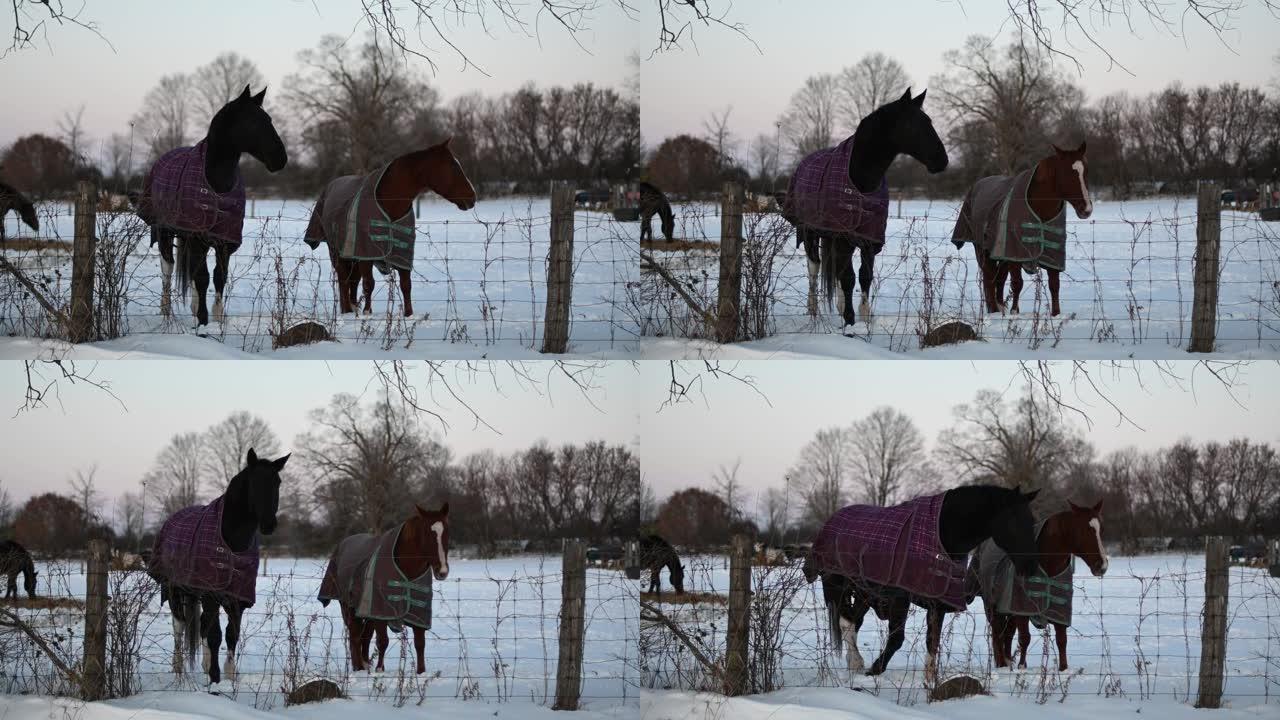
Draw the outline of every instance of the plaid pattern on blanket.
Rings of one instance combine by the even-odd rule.
[[[990,176],[978,180],[967,194],[953,230],[953,243],[960,249],[966,241],[975,243],[991,259],[1022,264],[1028,272],[1039,266],[1060,271],[1065,270],[1066,248],[1066,205],[1053,219],[1043,220],[1037,216],[1027,201],[1027,191],[1034,173],[1034,167],[1015,176]]]
[[[396,631],[401,623],[430,630],[433,588],[430,568],[419,578],[406,578],[394,559],[394,548],[403,524],[379,535],[365,533],[349,536],[341,541],[332,554],[318,593],[320,601],[337,600],[345,606],[353,608],[357,617],[390,621]]]
[[[259,540],[256,531],[249,549],[236,554],[226,544],[222,536],[221,525],[224,500],[221,496],[208,505],[188,507],[175,513],[166,520],[155,540],[147,571],[154,577],[178,586],[221,593],[235,598],[251,606],[255,603],[256,580],[259,562]]]
[[[1070,627],[1072,614],[1074,557],[1070,559],[1064,571],[1052,577],[1046,576],[1041,568],[1039,573],[1027,578],[1017,578],[1010,556],[988,539],[977,548],[970,569],[971,584],[976,583],[977,587],[971,589],[981,595],[985,606],[1005,615],[1027,616],[1039,629],[1050,623]],[[1037,539],[1043,523],[1036,531]]]
[[[388,217],[376,199],[376,188],[387,166],[363,176],[351,175],[335,178],[326,187],[317,202],[304,235],[304,241],[315,250],[321,242],[328,242],[331,250],[343,259],[372,261],[385,267],[412,270],[416,232],[416,219],[412,206],[403,217],[394,220]]]
[[[862,194],[850,181],[848,171],[853,143],[852,136],[836,146],[812,153],[804,158],[793,173],[783,207],[783,213],[793,224],[800,223],[813,228],[830,232],[851,235],[860,247],[873,252],[879,252],[885,241],[889,201],[887,181],[883,180],[877,190],[868,195]]]
[[[939,518],[945,493],[918,498],[890,507],[859,505],[847,506],[838,511],[826,522],[814,541],[812,548],[812,565],[819,571],[836,573],[853,579],[901,589],[923,598],[936,599],[958,610],[968,606],[965,591],[966,563],[953,561],[944,551],[939,536]]]
[[[219,242],[237,247],[241,245],[246,203],[245,185],[237,168],[233,189],[220,195],[209,186],[206,176],[206,140],[202,140],[194,146],[174,149],[159,158],[146,175],[136,214],[150,226],[161,225],[181,231],[206,234]]]

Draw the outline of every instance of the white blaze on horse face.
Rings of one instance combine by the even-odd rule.
[[[1084,162],[1079,160],[1072,163],[1072,168],[1077,172],[1081,190],[1081,196],[1085,204],[1084,213],[1084,217],[1090,216],[1092,209],[1092,204],[1084,178]]]
[[[443,524],[438,521],[429,526],[436,536],[437,548],[441,560],[438,578],[443,579],[447,577],[449,571],[447,555],[447,549],[444,547],[442,539],[443,533]]]
[[[1098,553],[1101,558],[1101,565],[1100,572],[1096,575],[1101,576],[1106,573],[1109,563],[1109,559],[1104,550],[1100,535],[1100,519],[1094,518],[1089,521],[1089,525],[1094,529],[1097,542]]]

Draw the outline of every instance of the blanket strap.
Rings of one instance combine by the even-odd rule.
[[[1021,238],[1022,242],[1027,243],[1039,244],[1043,247],[1057,249],[1062,247],[1062,242],[1051,240],[1045,237],[1044,232],[1060,235],[1065,235],[1065,229],[1057,227],[1040,222],[1032,222],[1030,221],[1022,223],[1021,227],[1025,230],[1038,231],[1039,235],[1023,235]]]
[[[431,585],[423,585],[401,580],[393,579],[387,581],[387,585],[390,587],[402,587],[408,589],[421,591],[422,592],[431,593],[433,589]]]

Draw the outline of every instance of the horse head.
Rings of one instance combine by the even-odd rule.
[[[428,174],[427,187],[464,211],[472,209],[476,204],[478,194],[456,157],[449,147],[451,137],[438,144],[430,147],[426,151],[428,161],[425,169]]]
[[[1051,175],[1055,194],[1063,200],[1071,204],[1079,219],[1086,219],[1091,215],[1093,207],[1088,187],[1088,166],[1085,154],[1087,142],[1082,142],[1078,149],[1072,150],[1063,150],[1053,145],[1054,155],[1042,161],[1048,165],[1048,171]]]
[[[24,202],[17,207],[17,212],[22,221],[30,227],[34,231],[39,232],[39,222],[34,204],[30,202]]]
[[[449,537],[448,503],[446,501],[438,511],[429,511],[415,504],[416,514],[405,523],[413,553],[426,559],[436,580],[445,580],[449,573],[448,555]]]
[[[923,164],[931,175],[941,172],[948,166],[948,155],[930,117],[921,109],[928,90],[924,91],[917,97],[913,98],[909,87],[904,95],[886,107],[894,121],[891,126],[890,137],[892,144],[898,153],[906,154]]]
[[[1012,560],[1016,573],[1020,576],[1027,577],[1036,573],[1038,564],[1037,560],[1038,552],[1035,533],[1035,522],[1029,504],[1038,495],[1039,489],[1025,494],[1018,488],[1005,491],[996,508],[987,517],[987,528],[994,543],[1009,555]]]
[[[281,483],[280,473],[291,455],[287,455],[275,460],[258,457],[251,447],[247,452],[246,466],[236,478],[243,480],[248,507],[257,525],[257,529],[264,535],[271,535],[276,528],[279,503],[279,494]]]
[[[1109,559],[1106,554],[1101,540],[1100,519],[1102,500],[1091,507],[1082,507],[1069,502],[1071,509],[1064,527],[1062,531],[1068,542],[1070,552],[1083,559],[1094,576],[1101,577],[1105,574],[1109,564]]]
[[[210,123],[209,136],[216,137],[225,142],[238,153],[246,152],[259,161],[272,173],[280,171],[287,165],[287,152],[270,116],[262,107],[266,89],[255,95],[250,95],[250,87],[246,85],[244,91],[218,111]]]
[[[28,556],[26,568],[24,570],[24,589],[30,599],[36,597],[38,571],[34,570],[34,564]]]

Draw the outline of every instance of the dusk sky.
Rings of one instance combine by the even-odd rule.
[[[913,418],[931,449],[940,431],[953,425],[952,407],[972,400],[979,389],[1003,390],[1015,398],[1024,386],[1016,380],[1017,362],[920,361],[875,361],[743,362],[736,365],[737,374],[754,377],[759,393],[730,380],[704,379],[705,399],[660,409],[670,377],[667,363],[641,362],[641,464],[644,480],[653,486],[659,499],[685,487],[713,487],[713,473],[741,458],[739,477],[751,497],[771,486],[779,486],[803,447],[819,429],[848,425],[882,405],[892,405]],[[1056,377],[1067,387],[1068,399],[1089,412],[1094,425],[1084,433],[1100,454],[1125,447],[1156,448],[1189,436],[1200,442],[1244,436],[1264,442],[1280,442],[1280,365],[1257,362],[1239,376],[1234,401],[1204,368],[1191,363],[1169,363],[1172,373],[1185,379],[1180,386],[1160,374],[1154,363],[1140,363],[1141,383],[1131,370],[1112,372],[1098,363],[1086,363],[1113,401],[1141,428],[1119,423],[1117,416],[1096,394],[1071,392],[1069,364],[1055,364]],[[1085,427],[1076,415],[1071,421]]]
[[[108,381],[119,402],[97,389],[60,383],[61,407],[55,400],[46,408],[14,414],[21,404],[25,382],[22,362],[0,362],[0,441],[6,461],[0,480],[18,504],[38,491],[70,492],[66,480],[76,470],[98,463],[98,486],[108,500],[135,489],[163,445],[176,433],[203,430],[237,410],[246,410],[268,420],[286,453],[295,449],[294,437],[308,429],[308,412],[327,404],[333,394],[343,391],[374,399],[378,391],[371,362],[131,361],[77,364],[83,372],[94,366],[93,377]],[[521,385],[505,363],[493,363],[500,388],[484,377],[450,376],[464,399],[501,434],[473,424],[468,413],[444,392],[435,393],[450,428],[443,440],[459,458],[484,448],[504,452],[527,448],[541,439],[553,446],[599,440],[636,448],[638,374],[630,363],[611,363],[589,374],[595,387],[587,400],[547,362],[526,365],[543,385],[537,391]],[[419,370],[411,372],[421,390],[425,374]],[[438,437],[439,423],[427,421]]]

